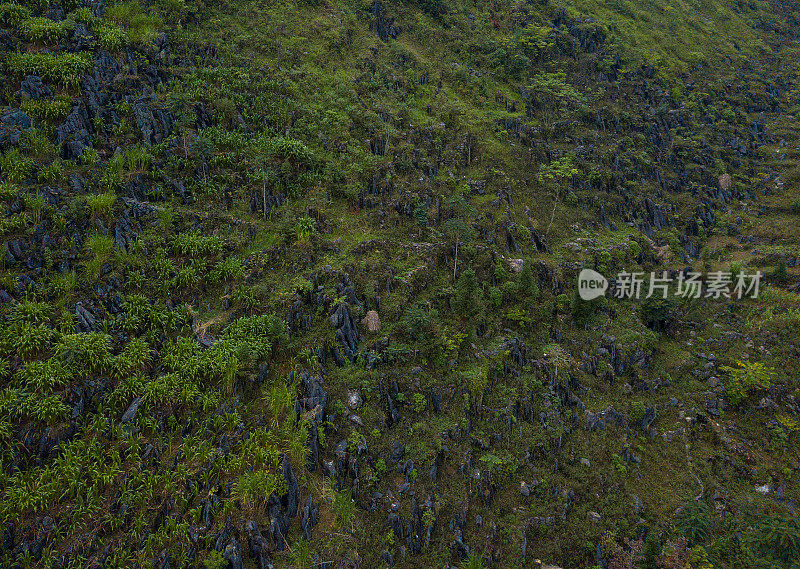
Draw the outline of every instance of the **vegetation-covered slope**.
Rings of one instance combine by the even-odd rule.
[[[260,2],[45,0],[0,4],[0,140],[1,260],[0,271],[0,567],[536,567],[536,559],[568,568],[797,568],[800,546],[797,512],[800,274],[797,8],[790,2],[573,0]],[[576,293],[578,271],[677,271],[764,273],[759,298],[581,299]]]

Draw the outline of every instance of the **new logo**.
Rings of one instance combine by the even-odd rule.
[[[608,288],[608,281],[602,274],[590,269],[584,269],[579,273],[578,286],[579,294],[580,298],[586,301],[590,301],[604,295]]]

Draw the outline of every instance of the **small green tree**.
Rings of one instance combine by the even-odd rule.
[[[521,271],[519,277],[519,291],[523,297],[530,298],[536,297],[539,293],[539,289],[532,271],[528,263],[526,261]]]
[[[463,271],[458,278],[455,290],[455,308],[458,313],[466,317],[471,318],[476,316],[478,312],[478,295],[477,297],[478,286],[476,274],[474,270],[470,268]]]
[[[693,500],[685,505],[683,509],[677,517],[675,524],[678,529],[682,532],[687,539],[689,546],[692,546],[704,543],[710,534],[712,527],[712,520],[709,513],[709,509],[703,502]]]
[[[774,370],[765,366],[763,363],[737,361],[737,367],[723,366],[722,371],[726,372],[728,377],[725,383],[726,395],[731,404],[737,405],[747,397],[750,392],[759,389],[766,389],[772,386],[774,379]]]
[[[574,159],[572,154],[568,154],[547,164],[541,164],[539,171],[539,182],[551,188],[554,202],[550,220],[546,232],[549,233],[552,226],[560,195],[562,193],[564,182],[578,174],[578,170],[574,164]]]
[[[756,529],[753,536],[753,549],[765,559],[774,559],[789,564],[800,558],[800,524],[797,518],[786,514],[775,513],[766,518]]]
[[[535,109],[543,112],[546,126],[551,126],[563,109],[573,106],[586,101],[586,97],[566,81],[566,75],[563,71],[553,73],[542,73],[532,77],[529,85],[526,91],[527,97],[526,101],[529,115],[532,115]]]

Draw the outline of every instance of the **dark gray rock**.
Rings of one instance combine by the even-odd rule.
[[[394,25],[394,18],[389,18],[385,16],[383,4],[378,1],[374,1],[370,9],[373,19],[370,25],[370,30],[377,34],[381,40],[386,41],[397,38],[400,32],[400,28]]]
[[[223,556],[229,562],[229,569],[243,569],[243,564],[239,544],[234,536],[225,548]]]
[[[309,449],[309,452],[306,458],[306,467],[310,472],[314,472],[317,468],[319,461],[320,448],[319,447],[319,433],[317,428],[312,427],[308,431],[309,434],[306,445]]]
[[[356,323],[349,306],[347,303],[339,303],[331,317],[331,324],[336,330],[336,338],[342,346],[345,356],[354,362],[358,354],[358,346],[360,338]]]
[[[274,494],[269,497],[267,505],[270,521],[269,535],[275,550],[283,552],[286,548],[286,537],[288,533],[289,524],[284,515],[283,515],[281,502]]]
[[[134,399],[122,416],[121,421],[124,424],[131,422],[135,417],[142,402],[142,397],[140,396]]]
[[[202,102],[198,102],[195,106],[196,121],[196,125],[198,129],[204,129],[214,125],[213,121],[205,106]]]
[[[21,81],[20,88],[20,97],[33,100],[37,100],[43,97],[49,97],[53,95],[52,91],[43,81],[41,77],[34,75],[28,75]]]
[[[215,549],[218,551],[223,551],[227,545],[234,536],[235,532],[235,529],[231,520],[230,517],[227,517],[222,531],[221,531],[214,542]]]
[[[395,441],[393,444],[392,450],[389,457],[389,461],[393,463],[398,463],[402,458],[405,452],[405,446],[401,443],[399,441]]]
[[[77,327],[80,332],[91,332],[97,330],[97,323],[96,319],[92,313],[84,307],[82,302],[78,302],[76,305],[75,313],[77,321]]]
[[[386,395],[386,416],[385,423],[387,428],[389,428],[400,421],[400,414],[395,405],[390,394],[388,392]]]
[[[11,107],[5,107],[0,114],[0,150],[5,151],[15,147],[19,142],[23,134],[28,131],[33,127],[33,122],[30,116],[19,109]]]
[[[645,414],[641,422],[641,429],[645,430],[649,429],[657,417],[657,411],[655,406],[649,406],[646,410]]]
[[[245,524],[245,530],[248,536],[249,554],[252,559],[256,561],[258,569],[272,569],[271,559],[269,555],[269,543],[260,531],[255,521],[247,521]]]
[[[284,454],[282,466],[283,476],[286,484],[287,490],[286,494],[281,499],[284,510],[288,519],[294,519],[297,515],[299,504],[299,489],[297,481],[288,458]]]
[[[121,250],[125,250],[129,247],[131,243],[135,242],[138,236],[134,229],[133,223],[130,218],[129,212],[127,209],[121,217],[117,219],[115,226],[115,247]]]
[[[119,63],[106,52],[100,52],[95,58],[95,65],[93,73],[84,77],[81,83],[83,98],[90,118],[102,117],[107,122],[112,125],[117,125],[120,121],[115,111],[108,106],[112,101],[111,92],[113,82],[119,71]]]
[[[69,114],[61,125],[57,128],[57,142],[61,147],[62,157],[66,159],[80,159],[85,149],[92,147],[91,134],[92,129],[88,112],[86,108],[82,103],[74,106]]]
[[[301,526],[304,536],[307,540],[311,540],[314,526],[317,526],[319,514],[319,505],[315,505],[311,495],[309,495],[302,512],[301,521]]]
[[[7,242],[6,247],[7,249],[5,257],[6,263],[11,264],[18,262],[23,262],[28,256],[28,252],[31,247],[30,243],[25,239],[19,238]]]
[[[72,32],[72,44],[75,51],[81,51],[89,49],[92,47],[94,37],[82,23],[76,22]]]
[[[138,98],[132,105],[132,111],[134,122],[141,133],[144,141],[148,144],[156,144],[162,141],[169,133],[172,129],[173,121],[171,113],[163,109],[153,107],[153,104],[156,100],[155,95]]]

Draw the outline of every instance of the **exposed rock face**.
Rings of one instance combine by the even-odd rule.
[[[119,63],[106,52],[100,52],[95,58],[95,64],[93,73],[85,77],[81,83],[85,103],[89,114],[91,118],[100,117],[112,124],[117,124],[119,120],[115,110],[109,105],[118,98],[117,94],[112,94],[112,85],[119,71]]]
[[[291,520],[296,517],[298,511],[299,501],[299,489],[296,477],[286,456],[284,455],[282,467],[283,474],[287,489],[286,493],[282,498],[282,504],[286,513],[286,517]]]
[[[311,495],[309,495],[302,512],[301,523],[301,527],[305,538],[309,541],[312,537],[313,529],[318,522],[319,512],[319,505],[314,503]]]
[[[267,509],[268,508],[270,523],[269,535],[275,550],[282,551],[286,550],[286,536],[288,535],[289,523],[282,510],[281,502],[274,494],[269,497]]]
[[[523,270],[524,266],[524,259],[508,259],[507,261],[509,266],[509,270],[513,273],[519,273]]]
[[[224,558],[228,563],[230,569],[243,569],[243,564],[239,544],[234,536],[224,549]]]
[[[386,41],[390,39],[396,39],[400,33],[400,28],[394,25],[394,18],[386,18],[383,4],[376,0],[371,6],[370,11],[374,19],[370,25],[370,29],[379,36],[381,40]]]
[[[37,100],[43,97],[47,97],[52,96],[52,90],[46,85],[41,77],[34,75],[28,75],[21,81],[20,88],[20,94],[21,98],[25,98],[33,100]]]
[[[120,420],[124,425],[130,422],[134,419],[142,401],[142,397],[141,396],[134,399],[125,412]]]
[[[336,338],[342,346],[345,356],[354,362],[358,354],[358,347],[360,336],[353,316],[348,303],[340,303],[331,317],[331,324],[336,330]]]
[[[24,112],[16,108],[10,107],[5,107],[0,114],[0,150],[5,151],[14,147],[19,143],[23,134],[31,129],[33,125],[32,119]]]
[[[62,147],[62,157],[66,159],[80,159],[83,153],[86,148],[92,148],[91,135],[91,128],[90,118],[85,105],[82,103],[73,107],[71,112],[57,130],[57,143]]]
[[[155,95],[141,97],[136,100],[132,107],[132,111],[135,124],[140,131],[143,139],[148,144],[156,144],[160,142],[168,135],[172,128],[173,121],[171,113],[163,109],[153,107],[153,104],[156,100]]]
[[[23,261],[27,258],[28,252],[31,246],[27,239],[19,238],[8,241],[6,245],[6,249],[5,262],[9,264]]]
[[[251,520],[245,523],[245,529],[248,536],[249,555],[256,562],[259,569],[267,569],[272,567],[271,559],[269,555],[269,543],[260,531],[256,522]]]
[[[91,332],[97,330],[97,321],[93,314],[84,306],[82,302],[78,302],[76,305],[75,313],[77,324],[77,328],[82,332]]]

